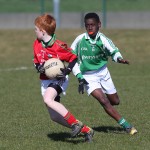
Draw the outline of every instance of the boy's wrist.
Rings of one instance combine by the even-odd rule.
[[[83,77],[81,73],[79,73],[75,76],[79,79],[83,79]]]

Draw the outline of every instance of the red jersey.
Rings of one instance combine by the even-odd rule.
[[[43,43],[37,39],[37,41],[36,39],[33,45],[34,54],[34,58],[33,62],[36,64],[37,63],[41,64],[47,60],[51,58],[58,58],[62,61],[71,62],[77,58],[77,56],[71,52],[71,48],[68,47],[67,44],[59,40],[56,40],[52,46],[45,47],[41,44]],[[40,74],[40,79],[48,80],[46,79],[48,79],[45,74]]]

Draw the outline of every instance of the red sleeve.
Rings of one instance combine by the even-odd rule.
[[[57,48],[57,53],[59,56],[59,57],[62,61],[71,62],[77,58],[77,56],[76,55],[72,53],[72,49],[71,48],[67,46],[67,44],[61,41],[57,40],[55,42],[56,46],[57,44],[58,50]]]
[[[37,42],[39,41],[35,40],[33,44],[33,54],[34,52],[33,61],[35,63],[39,63],[38,59],[37,58],[37,51],[36,46],[37,48]]]

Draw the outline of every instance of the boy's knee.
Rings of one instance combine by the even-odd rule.
[[[109,100],[105,98],[101,98],[100,103],[103,107],[108,107],[110,104]]]
[[[118,101],[112,102],[110,103],[113,105],[119,105],[120,103],[119,99]]]

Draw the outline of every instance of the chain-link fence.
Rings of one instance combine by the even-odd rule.
[[[83,18],[86,12],[97,12],[102,20],[102,28],[129,28],[138,29],[142,28],[147,29],[145,28],[150,28],[150,0],[92,0],[94,1],[88,0],[10,0],[8,1],[4,0],[0,0],[0,29],[13,28],[33,28],[33,23],[35,18],[39,15],[43,13],[50,13],[56,17],[57,23],[57,27],[64,28],[83,28]]]

